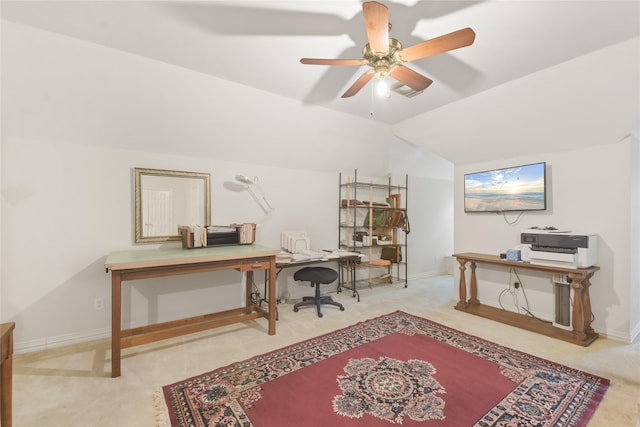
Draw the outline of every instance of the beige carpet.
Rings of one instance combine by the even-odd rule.
[[[293,313],[291,304],[280,304],[276,336],[269,336],[265,331],[267,321],[259,320],[243,325],[236,325],[124,350],[122,364],[122,378],[110,379],[109,341],[105,340],[24,355],[16,355],[14,361],[14,425],[21,427],[63,427],[78,426],[109,427],[145,427],[155,425],[153,393],[158,387],[267,352],[399,309],[417,315],[506,346],[610,379],[611,384],[588,427],[634,426],[638,418],[638,403],[640,396],[640,343],[628,344],[602,337],[586,348],[511,327],[452,309],[457,300],[451,275],[410,281],[408,289],[398,285],[383,285],[362,289],[359,304],[348,292],[333,296],[345,305],[344,312],[328,307],[323,309],[324,317],[319,319],[312,308]]]

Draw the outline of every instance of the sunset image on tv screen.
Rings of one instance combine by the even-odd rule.
[[[535,163],[537,164],[526,165],[481,172],[466,174],[464,182],[464,203],[466,212],[490,212],[513,211],[542,210],[546,209],[545,180],[545,163]]]

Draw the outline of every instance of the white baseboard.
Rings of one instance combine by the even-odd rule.
[[[639,322],[631,332],[629,339],[629,343],[634,342],[640,335],[640,324]]]
[[[419,279],[435,277],[440,276],[452,276],[451,272],[445,272],[433,270],[434,271],[430,271],[422,272],[408,276],[408,280],[415,280]]]
[[[69,334],[28,341],[14,341],[14,354],[23,354],[71,345],[99,339],[110,338],[111,336],[111,328],[104,328],[90,331],[86,331],[74,334]]]
[[[111,328],[102,328],[100,329],[81,332],[73,334],[68,334],[28,341],[14,341],[14,354],[21,354],[61,347],[96,340],[103,339],[111,337]],[[613,331],[596,331],[605,337],[618,340],[627,343],[633,343],[640,335],[640,324],[628,335]],[[410,280],[414,280],[438,276],[451,275],[450,273],[438,271],[428,271],[408,276]],[[305,292],[298,288],[295,296],[303,297],[297,293],[301,294],[312,293],[307,288]],[[487,303],[487,304],[500,309],[499,305]],[[299,285],[296,281],[292,284]],[[539,316],[545,317],[544,313]]]
[[[596,333],[599,333],[601,337],[609,339],[613,339],[619,341],[620,341],[626,344],[629,344],[633,342],[632,336],[631,335],[621,334],[619,332],[613,331],[603,331],[595,330]]]

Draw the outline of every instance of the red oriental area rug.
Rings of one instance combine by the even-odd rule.
[[[606,379],[486,341],[422,318],[398,311],[167,386],[161,388],[170,425],[177,427],[212,427],[357,426],[368,427],[397,425],[410,426],[585,426],[610,384]]]

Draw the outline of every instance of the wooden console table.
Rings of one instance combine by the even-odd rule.
[[[186,334],[263,317],[268,319],[268,333],[273,336],[276,331],[276,304],[275,285],[276,266],[275,259],[280,250],[253,244],[187,249],[167,249],[122,251],[109,254],[104,264],[107,271],[111,270],[112,282],[112,377],[121,376],[121,349]],[[246,273],[246,298],[244,307],[230,310],[124,330],[121,329],[122,281],[135,280],[231,269]],[[253,271],[268,270],[268,303],[267,311],[251,302]]]
[[[11,427],[12,423],[12,370],[13,348],[13,331],[15,327],[14,322],[0,324],[0,332],[1,336],[0,347],[1,358],[0,361],[1,365],[0,372],[0,426],[5,427]]]
[[[598,335],[591,327],[592,317],[591,305],[589,293],[590,279],[600,268],[596,266],[585,268],[569,268],[534,264],[518,261],[508,261],[497,256],[477,253],[461,253],[453,255],[460,264],[459,301],[455,307],[455,309],[476,315],[579,345],[587,346],[597,339]],[[477,297],[476,263],[490,264],[513,268],[527,269],[553,273],[564,273],[572,280],[571,286],[574,292],[572,312],[571,317],[573,330],[569,331],[529,316],[481,304]],[[470,263],[471,272],[469,288],[470,296],[468,300],[465,273],[467,263]]]

